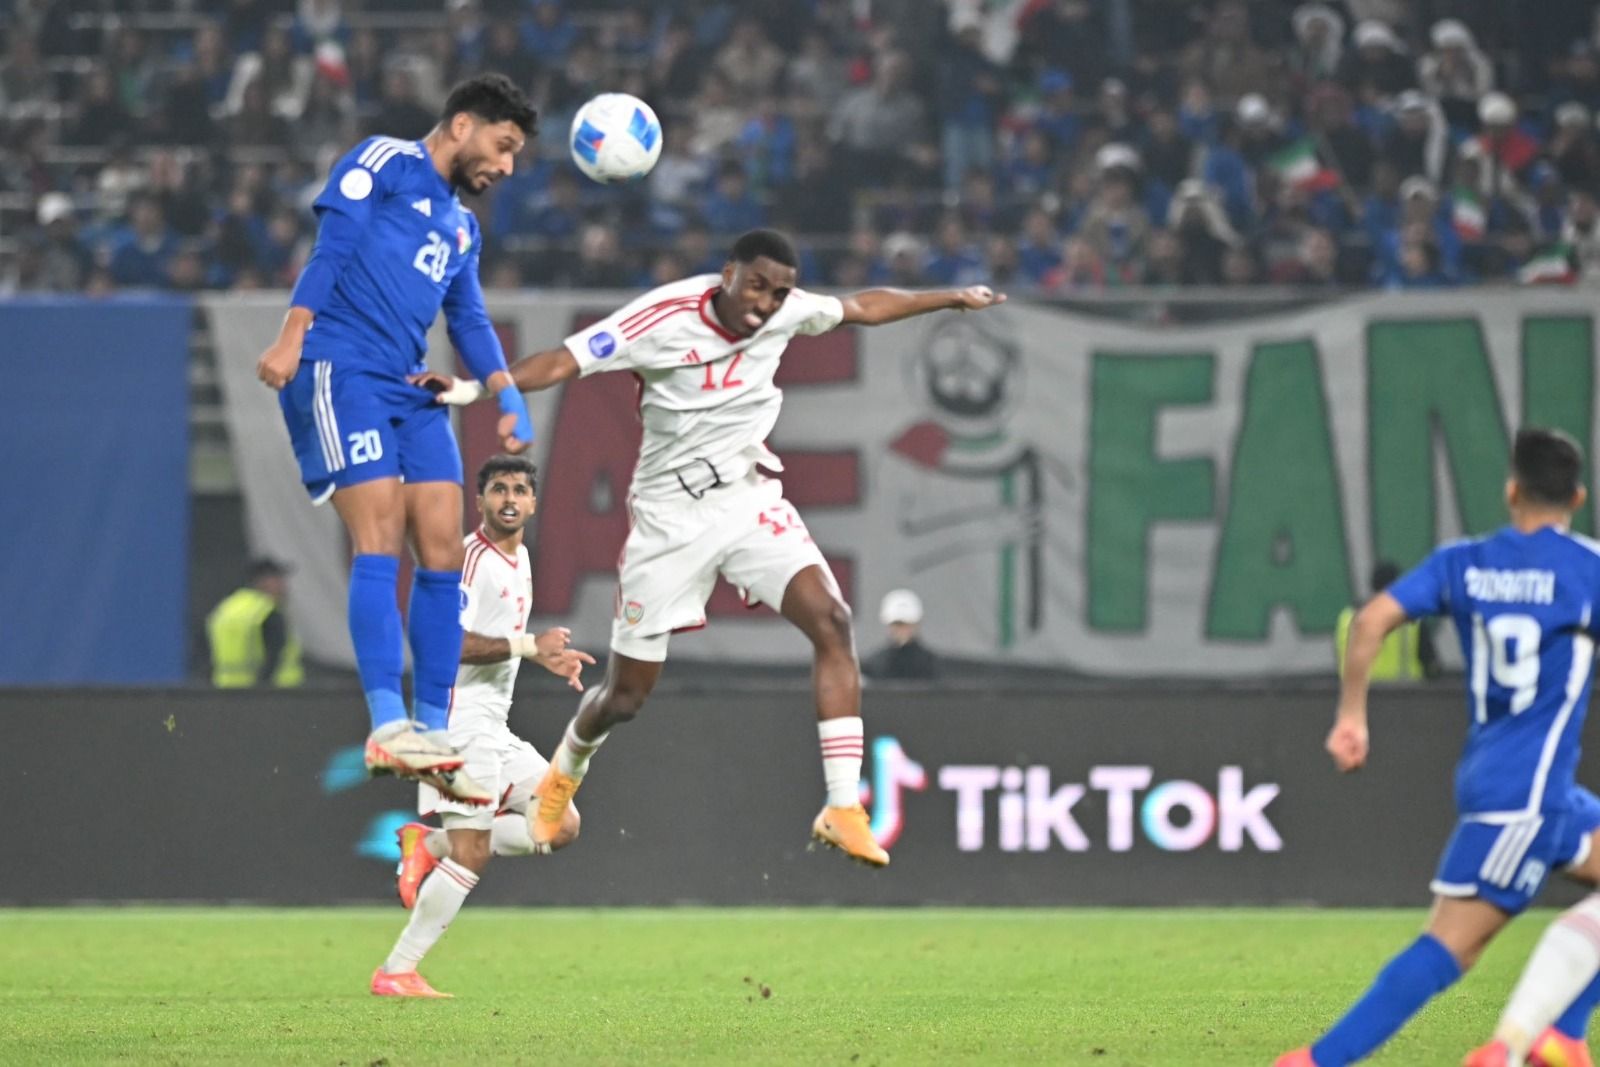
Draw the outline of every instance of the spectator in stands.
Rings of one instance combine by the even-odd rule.
[[[225,598],[207,617],[206,630],[209,644],[213,685],[219,688],[249,688],[258,686],[297,687],[304,683],[300,645],[288,625],[282,608],[287,598],[287,568],[273,559],[261,558],[250,564],[247,584]]]
[[[199,146],[214,146],[220,133],[212,117],[210,92],[199,64],[194,58],[180,58],[175,61],[151,123],[152,135],[163,143]]]
[[[1187,78],[1204,80],[1224,104],[1230,104],[1246,94],[1273,84],[1278,75],[1276,61],[1252,39],[1248,6],[1241,0],[1221,0],[1207,24],[1204,36],[1185,49],[1178,63],[1179,71]]]
[[[698,89],[705,64],[704,58],[695,41],[692,28],[683,16],[673,16],[667,22],[656,42],[649,60],[649,74],[653,93],[664,99],[685,100],[694,96]]]
[[[521,222],[520,230],[530,235],[551,240],[559,240],[576,236],[582,223],[581,192],[578,177],[570,168],[558,167],[550,174],[548,184],[543,194],[535,198],[531,211]]]
[[[1146,255],[1146,271],[1142,283],[1147,286],[1160,287],[1178,286],[1182,284],[1182,249],[1177,237],[1171,230],[1162,228],[1153,230]]]
[[[1553,75],[1550,93],[1554,100],[1570,100],[1582,103],[1593,112],[1600,108],[1600,55],[1593,40],[1578,40],[1573,42],[1567,55],[1552,61]]]
[[[1323,3],[1305,3],[1295,9],[1292,18],[1295,43],[1288,52],[1288,68],[1304,86],[1336,78],[1343,60],[1344,21],[1334,9]]]
[[[935,680],[940,674],[939,657],[922,642],[920,632],[924,608],[919,597],[910,589],[896,589],[886,595],[880,605],[879,620],[887,628],[887,643],[862,661],[862,675],[875,680]]]
[[[253,80],[244,88],[239,109],[225,121],[227,134],[232,145],[241,147],[286,150],[292,142],[293,135],[287,121],[271,109],[265,85],[260,80]]]
[[[296,0],[292,39],[296,51],[307,54],[312,53],[319,45],[330,42],[342,44],[350,38],[342,0]]]
[[[1371,680],[1378,683],[1418,681],[1439,676],[1440,667],[1432,636],[1432,623],[1428,620],[1407,622],[1387,635],[1371,669]],[[1342,677],[1350,627],[1360,604],[1342,609],[1337,619],[1335,645],[1337,673]],[[1400,577],[1400,568],[1392,562],[1384,560],[1375,564],[1371,576],[1372,596],[1376,596]]]
[[[1435,22],[1429,34],[1433,48],[1418,61],[1418,81],[1423,91],[1438,101],[1451,124],[1460,127],[1471,126],[1478,100],[1494,88],[1494,71],[1489,60],[1478,48],[1470,29],[1458,19],[1448,18]]]
[[[208,110],[215,112],[224,105],[233,75],[234,59],[230,52],[221,26],[212,20],[201,24],[196,30],[193,42],[194,62],[198,76],[205,89]]]
[[[945,286],[963,286],[977,283],[983,279],[984,271],[983,257],[976,242],[971,239],[960,215],[951,211],[941,219],[936,231],[934,250],[924,263],[923,273],[930,283]]]
[[[966,12],[953,17],[951,34],[944,48],[939,67],[938,113],[940,117],[945,189],[954,191],[969,173],[990,170],[994,164],[994,126],[1002,107],[1002,75],[983,52],[979,17],[976,12]]]
[[[540,62],[553,65],[563,63],[580,41],[580,32],[567,14],[560,0],[532,0],[532,17],[522,26],[523,41],[529,52]]]
[[[1023,223],[1021,238],[1017,247],[1020,273],[1028,283],[1035,286],[1042,284],[1047,275],[1061,265],[1062,259],[1060,235],[1052,216],[1042,208],[1036,207],[1028,213]]]
[[[1600,144],[1597,140],[1590,110],[1584,104],[1569,100],[1555,110],[1555,127],[1548,150],[1562,181],[1569,186],[1586,186],[1600,181]]]
[[[891,285],[905,287],[916,287],[928,284],[923,268],[925,252],[922,240],[908,232],[900,231],[885,237],[883,244],[883,253],[888,265],[888,276],[885,281]]]
[[[796,127],[787,114],[781,96],[770,94],[762,99],[758,108],[748,117],[735,141],[739,157],[745,161],[746,172],[753,188],[765,193],[788,184],[792,180],[797,137]]]
[[[50,192],[39,198],[36,210],[39,231],[33,242],[38,254],[37,270],[29,287],[51,292],[70,293],[82,290],[91,262],[88,251],[79,240],[76,213],[72,198],[62,192]]]
[[[130,222],[128,228],[116,237],[111,248],[109,267],[112,278],[120,287],[159,288],[168,285],[168,268],[178,249],[178,239],[167,223],[158,200],[152,194],[140,193],[133,198],[130,205]]]
[[[1046,69],[1038,79],[1039,107],[1031,120],[1031,127],[1047,138],[1052,153],[1063,155],[1075,149],[1083,129],[1083,120],[1076,102],[1074,79],[1064,70]]]
[[[744,111],[734,96],[727,78],[714,70],[706,73],[701,85],[701,91],[692,108],[694,119],[694,133],[691,139],[691,154],[702,157],[717,157],[723,154],[723,150],[737,139],[744,125]]]
[[[263,34],[261,50],[243,53],[236,62],[232,80],[223,107],[224,114],[239,114],[246,106],[246,94],[250,85],[259,85],[263,92],[268,110],[273,114],[291,121],[299,117],[304,107],[313,74],[313,65],[310,59],[295,52],[290,31],[280,26],[269,26]]]
[[[384,57],[379,35],[369,27],[364,27],[353,32],[346,56],[346,62],[351,86],[359,112],[365,116],[380,107],[383,91]]]
[[[1027,4],[1017,19],[1018,42],[1015,59],[1022,69],[1055,69],[1069,71],[1085,84],[1097,84],[1105,72],[1110,61],[1101,5],[1087,0],[1045,0],[1039,3]]]
[[[1590,286],[1600,285],[1600,198],[1592,186],[1574,189],[1569,196],[1568,217],[1561,236],[1561,242],[1574,262],[1577,281]]]
[[[153,150],[148,157],[148,176],[146,187],[159,203],[164,217],[179,237],[198,238],[205,232],[212,220],[206,191],[197,181],[195,168],[184,164],[172,150]]]
[[[1537,141],[1517,126],[1517,104],[1503,92],[1491,92],[1478,101],[1477,109],[1482,131],[1470,142],[1483,152],[1486,163],[1486,180],[1490,189],[1505,188],[1504,180],[1506,176],[1520,180],[1539,156],[1541,149]]]
[[[1096,158],[1096,166],[1099,176],[1098,189],[1079,227],[1079,234],[1095,251],[1105,266],[1109,280],[1116,284],[1134,284],[1143,273],[1142,257],[1151,228],[1150,220],[1139,202],[1137,191],[1140,163],[1136,152],[1126,145],[1110,144],[1101,149]]]
[[[760,20],[747,16],[736,22],[727,43],[717,54],[713,66],[728,82],[736,98],[751,100],[759,99],[773,92],[784,71],[784,55],[768,38]]]
[[[744,167],[738,161],[726,160],[718,169],[712,188],[703,201],[703,212],[705,223],[714,235],[733,235],[766,225],[766,209],[752,196]]]
[[[415,74],[409,66],[402,62],[394,62],[386,69],[383,80],[383,92],[378,111],[370,121],[368,126],[370,133],[405,138],[421,138],[436,123],[433,111],[423,105],[418,97]]]
[[[1403,174],[1418,174],[1436,182],[1443,179],[1449,146],[1447,123],[1434,101],[1417,90],[1408,90],[1400,93],[1395,102],[1395,122],[1380,144],[1380,155],[1391,163]]]
[[[910,60],[902,53],[889,51],[879,56],[871,84],[846,94],[829,120],[828,135],[843,151],[841,163],[874,184],[882,184],[912,169],[922,169],[932,162],[933,154],[926,141],[925,111],[922,103],[910,87]]]
[[[824,29],[814,27],[804,34],[799,54],[789,61],[786,78],[788,98],[800,116],[808,117],[829,115],[837,105],[848,83],[845,67]]]
[[[144,35],[131,25],[122,25],[112,31],[106,63],[112,76],[115,93],[125,109],[133,115],[142,117],[149,109],[158,72],[157,64],[149,53]]]
[[[1221,265],[1222,284],[1235,287],[1251,286],[1258,283],[1263,279],[1257,254],[1248,244],[1240,244],[1224,249]]]
[[[830,144],[814,125],[799,135],[792,183],[778,194],[775,208],[783,213],[786,227],[797,232],[807,230],[827,234],[847,233],[852,223],[854,184],[852,176],[844,172],[834,161]]]
[[[1306,97],[1306,117],[1307,129],[1322,162],[1337,175],[1342,184],[1353,190],[1364,190],[1370,182],[1374,157],[1373,145],[1367,135],[1355,124],[1353,101],[1348,91],[1338,84],[1330,82],[1317,86]]]
[[[1325,229],[1313,227],[1305,231],[1300,242],[1294,270],[1281,281],[1308,288],[1329,288],[1341,285],[1339,274],[1339,246],[1332,233]]]
[[[1159,183],[1169,197],[1178,184],[1190,175],[1194,164],[1195,148],[1183,135],[1175,111],[1168,107],[1157,105],[1146,111],[1143,135],[1138,148],[1148,178]]]
[[[355,116],[355,100],[348,88],[337,83],[334,78],[319,73],[313,79],[301,114],[295,124],[296,137],[309,144],[353,144],[358,138]]]
[[[126,137],[134,128],[134,118],[117,96],[111,73],[105,67],[94,67],[83,77],[78,102],[78,117],[63,134],[63,142],[71,145],[101,147],[109,146],[115,139]]]
[[[25,24],[17,23],[9,28],[10,37],[4,60],[0,62],[0,109],[13,118],[39,114],[55,101],[55,81],[40,55],[36,38]]]
[[[1402,181],[1399,192],[1400,210],[1398,224],[1382,235],[1376,252],[1381,283],[1392,287],[1402,281],[1409,287],[1455,284],[1459,279],[1461,260],[1460,239],[1455,230],[1453,220],[1443,211],[1437,187],[1423,176],[1413,175]],[[1417,245],[1426,250],[1426,257],[1420,256]]]
[[[1104,259],[1097,247],[1082,237],[1072,236],[1063,241],[1059,264],[1045,274],[1041,281],[1041,287],[1044,292],[1057,295],[1078,291],[1103,289],[1107,284],[1108,274]]]
[[[1354,49],[1346,54],[1341,80],[1360,100],[1384,100],[1415,86],[1414,69],[1403,44],[1388,23],[1374,19],[1365,19],[1356,25],[1353,35]]]
[[[483,35],[482,55],[478,65],[483,69],[497,71],[505,74],[519,85],[532,85],[538,69],[538,61],[525,45],[515,19],[510,14],[501,14],[489,21]]]
[[[1222,256],[1228,248],[1239,243],[1241,239],[1231,224],[1215,190],[1198,179],[1188,179],[1180,184],[1173,197],[1167,223],[1177,238],[1180,264],[1179,279],[1181,284],[1206,286],[1222,284]]]
[[[620,288],[626,286],[631,280],[622,256],[616,231],[610,227],[596,222],[584,226],[580,232],[577,260],[567,283],[578,288]]]

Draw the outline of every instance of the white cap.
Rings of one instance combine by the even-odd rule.
[[[71,197],[61,192],[54,191],[46,193],[39,198],[36,208],[38,224],[42,227],[47,227],[59,219],[71,217],[74,213],[74,205]]]
[[[1295,9],[1292,16],[1292,23],[1297,34],[1304,36],[1313,22],[1321,21],[1327,24],[1335,36],[1342,36],[1343,20],[1332,8],[1322,3],[1306,3]]]
[[[919,624],[923,617],[923,605],[917,594],[908,589],[897,589],[886,594],[881,603],[879,615],[881,624],[886,625],[897,623]]]
[[[1555,120],[1558,126],[1584,127],[1590,123],[1590,114],[1588,108],[1580,102],[1574,101],[1569,101],[1560,105],[1555,112]]]
[[[1387,24],[1375,19],[1367,19],[1357,23],[1353,35],[1357,47],[1365,47],[1371,45],[1381,45],[1398,52],[1402,49],[1398,38]]]
[[[882,250],[885,258],[892,260],[903,254],[908,254],[919,257],[923,251],[923,243],[917,236],[905,231],[898,231],[887,236],[882,243]]]
[[[1235,106],[1235,115],[1241,123],[1254,126],[1264,124],[1271,119],[1271,107],[1260,93],[1249,93],[1240,97]]]
[[[1104,144],[1097,152],[1095,158],[1096,168],[1102,172],[1117,167],[1124,167],[1134,170],[1141,169],[1141,159],[1137,151],[1129,145],[1118,142]]]
[[[1430,108],[1431,100],[1426,94],[1414,89],[1408,89],[1399,93],[1395,99],[1395,109],[1396,113],[1414,111],[1426,111]]]
[[[1515,121],[1517,113],[1516,105],[1509,96],[1500,92],[1488,92],[1478,100],[1477,109],[1480,121],[1489,125],[1508,125]]]
[[[1474,46],[1474,38],[1467,26],[1459,20],[1447,17],[1435,23],[1431,29],[1430,36],[1433,46],[1437,48],[1459,47],[1470,48]]]
[[[1407,200],[1417,195],[1423,195],[1436,200],[1438,196],[1437,189],[1429,179],[1421,175],[1412,175],[1404,180],[1400,185],[1399,196],[1401,200]]]

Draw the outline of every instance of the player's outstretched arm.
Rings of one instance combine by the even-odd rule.
[[[521,392],[532,392],[541,390],[578,376],[579,364],[569,350],[563,347],[533,354],[513,363],[506,374]],[[459,406],[473,404],[485,394],[485,387],[474,381],[429,372],[410,377],[412,382],[435,393],[437,403]],[[486,384],[492,389],[500,388],[492,377]]]
[[[1351,625],[1344,664],[1341,693],[1335,724],[1327,739],[1326,748],[1341,772],[1355,771],[1365,764],[1369,747],[1367,705],[1371,668],[1387,635],[1407,620],[1406,613],[1398,601],[1386,591],[1372,598],[1357,614]]]
[[[844,324],[880,325],[939,310],[979,310],[1005,302],[1006,294],[994,292],[989,286],[975,285],[960,289],[917,291],[894,289],[865,290],[842,298]]]

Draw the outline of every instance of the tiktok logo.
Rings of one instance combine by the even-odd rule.
[[[902,801],[903,790],[924,791],[928,784],[928,776],[921,765],[908,757],[898,740],[890,735],[873,740],[870,778],[861,784],[861,800],[870,810],[870,827],[875,839],[885,849],[892,847],[904,829],[905,817]]]

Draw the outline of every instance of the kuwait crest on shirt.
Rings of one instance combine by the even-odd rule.
[[[457,232],[458,254],[465,255],[471,245],[471,239],[467,231],[464,227],[458,227]]]

